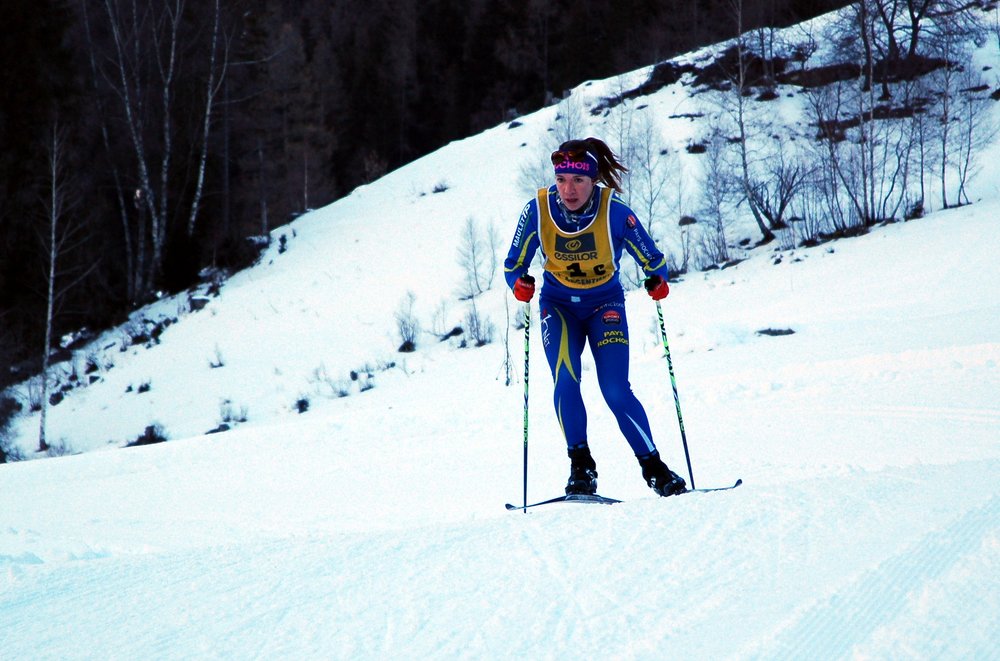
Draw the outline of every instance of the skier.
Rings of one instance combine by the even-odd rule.
[[[553,376],[555,413],[566,440],[571,469],[566,494],[596,494],[598,473],[588,445],[586,412],[581,393],[581,358],[585,342],[590,343],[600,389],[641,467],[644,480],[659,495],[668,496],[685,491],[686,482],[664,464],[653,441],[647,415],[628,383],[629,343],[623,289],[619,279],[619,261],[624,247],[646,273],[645,288],[655,301],[668,295],[666,260],[632,210],[620,198],[622,173],[628,170],[604,142],[592,137],[582,140],[569,140],[551,155],[556,184],[541,189],[523,208],[505,264],[505,277],[518,301],[529,302],[536,287],[528,269],[537,249],[542,249],[544,275],[539,301],[542,343]]]

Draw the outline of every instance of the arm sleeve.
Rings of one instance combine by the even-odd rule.
[[[533,199],[527,203],[521,213],[513,240],[504,263],[504,275],[509,287],[513,288],[515,281],[520,277],[528,273],[529,266],[539,246],[539,241],[536,203]]]
[[[625,248],[641,267],[645,276],[659,275],[665,280],[669,280],[669,270],[667,266],[666,259],[633,211],[623,203],[618,202],[614,205],[619,207],[616,215],[621,219],[620,228]]]

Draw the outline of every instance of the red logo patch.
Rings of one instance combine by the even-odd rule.
[[[614,310],[610,310],[605,312],[602,316],[602,320],[605,324],[612,325],[619,325],[621,322],[621,313]]]
[[[638,222],[634,215],[630,214],[627,218],[627,225],[630,229],[634,229]]]

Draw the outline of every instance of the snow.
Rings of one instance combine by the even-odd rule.
[[[583,382],[601,493],[626,501],[611,507],[567,504],[508,513],[522,495],[523,331],[509,329],[513,384],[504,385],[506,317],[517,309],[498,276],[477,304],[497,327],[496,342],[477,349],[422,333],[415,354],[400,354],[393,316],[409,290],[425,329],[440,305],[445,329],[461,323],[468,306],[455,297],[462,274],[455,257],[466,218],[496,224],[505,246],[525,198],[515,187],[518,169],[552,116],[552,108],[468,139],[458,141],[274,232],[274,243],[258,266],[232,277],[203,311],[191,312],[183,297],[166,299],[144,311],[146,319],[177,318],[154,347],[121,349],[120,333],[105,334],[77,359],[101,358],[100,382],[74,390],[50,412],[49,436],[72,454],[0,466],[0,656],[6,659],[189,658],[646,658],[997,659],[1000,646],[1000,267],[995,256],[996,159],[989,160],[973,185],[976,204],[877,229],[867,236],[779,254],[764,248],[733,268],[684,276],[663,305],[697,487],[745,481],[737,490],[656,499],[601,399],[588,361]],[[642,291],[626,299],[632,338],[631,378],[667,463],[688,478],[655,310]],[[568,468],[535,325],[531,339],[528,500],[561,494]],[[120,450],[154,420],[168,433],[168,443]],[[25,452],[33,448],[38,419],[25,415],[15,426]],[[227,403],[248,420],[215,435]],[[592,101],[617,83],[597,81],[581,88]],[[677,104],[677,86],[661,91],[650,103]],[[369,370],[373,387],[363,392],[349,372]],[[784,337],[757,334],[768,328],[794,330]],[[305,414],[294,409],[300,397],[311,402]]]

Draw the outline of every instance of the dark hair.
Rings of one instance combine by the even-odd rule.
[[[583,140],[573,139],[560,144],[560,150],[577,150],[581,149],[590,152],[598,161],[598,175],[596,179],[600,182],[620,193],[622,192],[621,183],[621,173],[627,172],[628,168],[623,165],[607,144],[595,137],[589,137]]]

